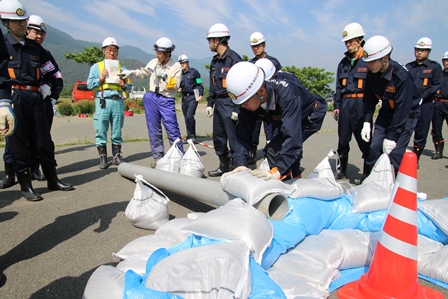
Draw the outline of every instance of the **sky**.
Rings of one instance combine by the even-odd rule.
[[[229,28],[231,36],[229,46],[239,54],[254,57],[249,42],[251,33],[258,31],[266,37],[266,52],[280,60],[282,66],[311,67],[323,68],[327,71],[335,72],[346,48],[341,40],[344,27],[351,22],[357,22],[361,24],[366,34],[366,40],[375,35],[383,35],[390,41],[393,47],[392,59],[404,64],[415,59],[413,48],[420,37],[430,37],[434,46],[429,58],[441,63],[442,55],[448,50],[448,0],[379,0],[375,1],[359,0],[234,0],[227,1],[199,0],[75,0],[21,0],[29,14],[40,15],[46,23],[70,35],[76,39],[101,43],[103,39],[109,36],[115,37],[120,45],[129,45],[137,47],[148,53],[154,54],[153,45],[160,37],[169,37],[176,46],[173,57],[184,54],[192,58],[201,59],[215,55],[209,49],[206,39],[208,30],[214,23],[223,23]]]

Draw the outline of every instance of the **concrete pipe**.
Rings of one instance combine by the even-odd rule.
[[[119,165],[118,170],[119,174],[124,177],[133,180],[135,179],[135,175],[141,175],[147,181],[157,187],[178,194],[191,198],[216,207],[224,205],[230,200],[236,197],[228,193],[223,190],[220,182],[212,180],[207,180],[200,178],[153,169],[151,168],[123,162]],[[253,206],[269,218],[276,220],[282,220],[288,211],[288,202],[284,195],[276,193],[272,193],[267,195]]]

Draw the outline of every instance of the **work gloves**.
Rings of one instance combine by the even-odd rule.
[[[366,142],[369,142],[371,137],[371,126],[369,122],[364,122],[363,127],[361,131],[361,135],[362,139]]]
[[[122,70],[122,72],[117,75],[123,80],[130,77],[132,74],[133,76],[134,71],[130,70]]]
[[[167,74],[160,69],[157,69],[156,72],[156,78],[160,78],[164,80],[168,77]]]
[[[226,177],[240,172],[247,171],[245,170],[250,169],[245,166],[239,166],[237,167],[233,170],[231,172],[227,172],[223,174],[223,177]]]
[[[207,107],[206,110],[206,114],[208,117],[212,117],[213,115],[213,108],[211,107]]]
[[[233,121],[237,121],[238,119],[238,113],[234,112],[232,112],[231,117],[231,118]]]
[[[335,121],[338,121],[339,119],[339,109],[335,109],[333,112],[333,117]]]
[[[2,99],[1,101],[0,99],[0,136],[6,137],[11,135],[14,131],[15,125],[15,116],[11,106],[11,101],[6,99]]]
[[[52,106],[54,106],[56,104],[57,100],[53,98],[50,98]]]
[[[396,142],[392,140],[386,139],[384,139],[382,147],[384,153],[388,154],[389,155],[396,146]]]
[[[44,99],[51,94],[51,88],[48,84],[44,84],[40,86],[40,91],[42,95],[43,99]]]
[[[264,180],[268,180],[272,179],[279,180],[280,178],[280,174],[277,168],[278,167],[273,167],[272,169],[268,171],[266,170],[262,170],[256,169],[251,172],[251,174],[259,178],[263,178]]]

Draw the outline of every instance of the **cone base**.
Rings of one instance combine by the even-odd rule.
[[[367,284],[366,279],[366,274],[365,274],[357,281],[352,282],[345,285],[337,291],[337,297],[341,299],[398,299],[396,298],[405,299],[444,299],[444,295],[441,293],[428,287],[417,284],[418,291],[416,295],[408,297],[398,297],[390,296],[381,293],[381,290],[374,290]]]

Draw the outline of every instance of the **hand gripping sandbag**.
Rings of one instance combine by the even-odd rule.
[[[129,203],[125,211],[126,216],[134,226],[146,229],[155,230],[159,228],[163,224],[169,220],[169,215],[167,205],[169,198],[160,190],[143,179],[142,175],[136,175],[135,178],[136,186],[133,197]]]
[[[201,160],[201,158],[194,144],[190,138],[186,141],[188,142],[190,146],[188,150],[185,153],[180,163],[180,169],[179,173],[185,175],[201,178],[202,178],[204,169],[205,168]]]
[[[177,145],[180,140],[178,137],[173,143],[172,145],[165,155],[161,159],[157,161],[156,168],[156,169],[166,171],[168,172],[179,173],[180,165],[183,155],[181,151],[178,147]]]

